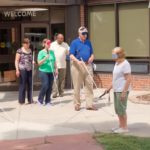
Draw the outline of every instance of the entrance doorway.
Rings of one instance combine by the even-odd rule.
[[[37,24],[31,23],[33,24],[22,24],[21,29],[22,33],[21,31],[22,35],[21,34],[22,41],[25,38],[29,38],[31,43],[31,49],[34,50],[35,54],[35,56],[34,60],[36,63],[37,59],[37,56],[39,51],[42,50],[42,42],[44,38],[49,38],[49,24],[43,24],[45,23],[40,24],[42,23]],[[38,66],[35,67],[34,76],[34,82],[39,82],[38,73]]]
[[[55,24],[51,24],[51,28],[52,40],[55,40],[55,34],[60,33],[62,33],[64,36],[65,38],[65,24],[63,23],[59,23]]]
[[[15,55],[16,51],[20,44],[18,41],[18,36],[19,30],[18,26],[14,25],[9,26],[8,24],[7,26],[2,24],[0,26],[0,83],[3,83],[11,81],[16,81],[15,71],[15,67],[14,63],[15,59]]]

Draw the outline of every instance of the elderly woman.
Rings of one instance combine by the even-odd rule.
[[[24,104],[25,103],[25,99],[26,91],[27,90],[27,96],[29,105],[30,104],[33,102],[32,97],[32,52],[30,48],[29,49],[30,45],[30,40],[27,38],[25,38],[22,43],[22,47],[21,48],[17,50],[16,55],[15,62],[16,72],[16,76],[19,77],[20,81],[19,82],[19,102],[20,104]],[[25,88],[27,87],[27,89]]]
[[[39,76],[41,81],[41,89],[38,98],[38,103],[41,105],[51,105],[51,99],[52,87],[54,79],[54,76],[58,74],[57,66],[56,63],[56,59],[53,51],[51,50],[50,49],[51,41],[47,39],[44,39],[43,42],[44,49],[39,52],[38,57],[39,72]]]
[[[115,128],[114,128],[111,130],[115,133],[124,133],[128,132],[127,119],[127,115],[126,111],[127,105],[127,101],[129,93],[129,92],[131,89],[131,67],[129,63],[125,58],[125,54],[124,49],[120,47],[117,47],[113,49],[112,54],[112,59],[116,62],[114,67],[113,74],[113,80],[112,85],[105,91],[108,92],[113,88],[114,92],[114,101],[115,111],[118,116],[119,120],[119,127]]]

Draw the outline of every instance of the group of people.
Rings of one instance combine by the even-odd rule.
[[[58,96],[62,97],[64,93],[64,87],[66,71],[66,56],[69,55],[71,63],[71,73],[74,90],[74,105],[75,111],[80,111],[81,106],[80,95],[80,88],[84,85],[86,105],[86,109],[89,110],[95,111],[98,109],[94,106],[93,101],[94,96],[93,89],[93,82],[91,77],[93,77],[93,69],[94,53],[92,45],[88,37],[88,31],[86,27],[79,27],[78,32],[79,36],[74,40],[72,41],[70,46],[64,42],[64,38],[63,34],[57,34],[55,41],[51,43],[50,39],[44,39],[42,45],[43,49],[39,51],[38,55],[37,62],[39,69],[39,77],[41,81],[41,87],[38,98],[38,103],[41,105],[51,105],[51,97],[55,98]],[[127,121],[127,116],[126,112],[128,95],[131,89],[131,67],[129,63],[125,57],[125,53],[124,49],[120,47],[117,47],[112,50],[112,58],[115,62],[113,73],[113,79],[112,83],[109,88],[104,92],[108,93],[112,88],[114,92],[114,104],[116,113],[119,119],[119,127],[111,129],[116,133],[121,133],[128,132]],[[35,63],[32,56],[32,52],[30,48],[30,43],[29,39],[25,38],[22,43],[22,47],[17,50],[16,55],[15,63],[16,69],[16,76],[20,78],[19,85],[19,103],[24,105],[25,101],[26,89],[27,87],[27,98],[29,104],[33,103],[33,95],[32,88],[33,84],[32,79],[33,67],[32,67]]]
[[[42,43],[42,45],[43,49],[39,51],[37,59],[37,63],[39,68],[39,77],[41,81],[41,87],[38,98],[38,103],[42,105],[50,105],[51,103],[51,94],[53,90],[53,94],[52,97],[55,98],[58,96],[62,97],[64,92],[64,87],[66,71],[66,57],[69,53],[69,48],[68,44],[64,42],[64,36],[61,34],[57,34],[56,41],[52,42],[48,39],[44,39]],[[32,88],[33,84],[32,80],[32,75],[33,65],[37,64],[33,60],[32,50],[30,48],[30,40],[27,38],[25,38],[22,43],[22,47],[21,48],[17,50],[16,55],[15,63],[16,69],[16,76],[20,78],[19,85],[19,104],[25,104],[25,96],[27,90],[27,95],[28,103],[30,104],[34,102],[33,99],[33,93]],[[56,82],[54,82],[54,77],[56,80]]]

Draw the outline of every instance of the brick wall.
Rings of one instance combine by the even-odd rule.
[[[85,10],[84,5],[80,5],[80,24],[81,26],[85,26]]]
[[[150,75],[132,75],[132,86],[133,90],[145,90],[143,91],[147,90],[146,91],[150,90]],[[94,77],[94,79],[98,87],[103,88],[105,88],[109,86],[112,81],[112,75],[110,74],[95,74]]]

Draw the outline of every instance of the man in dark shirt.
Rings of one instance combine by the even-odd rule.
[[[71,70],[73,83],[74,89],[74,98],[75,110],[78,111],[80,110],[80,104],[81,106],[80,97],[80,90],[82,85],[84,84],[85,88],[85,90],[86,106],[87,110],[98,110],[94,107],[93,102],[93,83],[90,76],[93,76],[93,72],[92,65],[94,59],[93,50],[91,43],[87,38],[88,34],[88,30],[84,27],[80,27],[78,31],[79,33],[79,37],[76,39],[72,41],[70,48],[70,57],[72,61]]]

